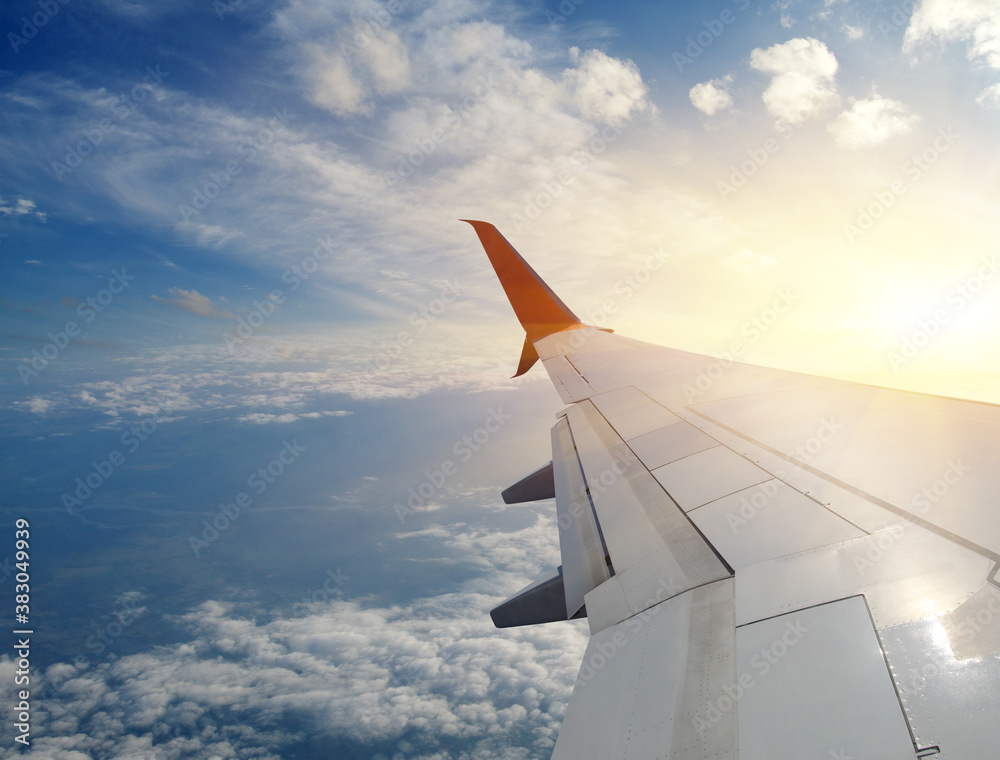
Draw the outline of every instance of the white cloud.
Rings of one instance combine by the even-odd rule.
[[[73,213],[107,218],[120,209],[151,225],[166,224],[211,252],[276,272],[304,261],[320,238],[339,234],[346,248],[311,278],[309,286],[335,286],[338,298],[356,296],[366,309],[396,308],[427,283],[403,285],[372,276],[380,269],[418,271],[436,249],[466,273],[470,240],[457,225],[427,225],[426,219],[487,214],[510,235],[521,231],[510,223],[515,214],[523,218],[526,201],[557,185],[562,193],[546,216],[570,230],[565,247],[587,240],[609,244],[625,207],[652,219],[667,206],[695,206],[686,189],[651,195],[615,165],[620,150],[645,136],[608,130],[595,151],[593,139],[608,125],[619,127],[652,110],[645,84],[634,63],[582,48],[568,65],[559,66],[550,50],[536,50],[522,32],[526,29],[481,21],[494,15],[476,0],[458,7],[435,1],[424,14],[396,14],[378,34],[385,46],[367,45],[345,59],[339,35],[354,34],[351,18],[370,19],[379,6],[357,1],[341,11],[320,0],[294,0],[274,16],[275,61],[284,62],[302,89],[263,106],[242,100],[231,108],[173,88],[170,78],[115,131],[115,151],[97,151],[87,160],[88,191],[77,196]],[[42,101],[51,145],[71,140],[73,120],[56,116],[67,111],[82,119],[94,109],[107,108],[114,96],[41,74],[30,89]],[[180,222],[179,202],[190,203],[191,191],[222,171],[234,159],[241,172],[188,223]],[[364,129],[345,129],[338,121],[295,106],[299,94],[349,118],[368,116]],[[243,150],[263,129],[278,135],[249,154]],[[272,107],[292,114],[286,125],[275,125]],[[487,284],[482,289],[497,306],[502,295]],[[615,204],[601,197],[615,186]],[[585,222],[571,222],[587,207]],[[552,43],[547,31],[536,38]]]
[[[873,92],[871,98],[854,101],[850,109],[841,113],[828,127],[839,147],[857,150],[876,146],[896,135],[908,132],[919,121],[919,117],[910,113],[903,104],[897,101],[882,97]]]
[[[234,314],[223,308],[217,306],[207,297],[194,290],[188,290],[180,288],[169,288],[168,293],[172,298],[166,298],[153,294],[151,299],[160,303],[169,304],[199,316],[222,319],[234,318]]]
[[[372,113],[373,105],[362,84],[354,75],[351,68],[342,54],[336,51],[328,52],[319,45],[308,45],[305,52],[310,59],[306,75],[311,87],[311,98],[315,104],[330,111],[339,116],[366,115]]]
[[[863,38],[866,33],[864,28],[860,26],[852,26],[845,23],[842,27],[842,30],[847,37],[852,40],[859,40]]]
[[[238,417],[236,421],[246,422],[254,424],[289,423],[298,421],[304,419],[319,419],[325,417],[338,417],[350,415],[352,412],[339,410],[337,411],[314,412],[301,414],[289,413],[280,414],[260,413],[254,413]]]
[[[37,205],[34,201],[19,197],[11,203],[0,197],[0,214],[7,216],[21,216],[30,215],[42,222],[45,222],[47,218],[47,213],[36,210]]]
[[[348,410],[329,410],[331,396],[338,395],[360,400],[414,398],[444,389],[451,392],[512,391],[529,383],[549,383],[543,372],[516,382],[510,379],[517,357],[516,331],[509,346],[475,325],[457,328],[440,325],[417,336],[398,354],[390,358],[382,347],[399,336],[394,328],[382,334],[363,328],[341,328],[333,335],[284,335],[280,339],[256,336],[239,344],[234,353],[225,350],[221,335],[218,343],[146,350],[117,360],[123,375],[113,380],[87,381],[57,389],[36,401],[19,402],[15,408],[28,413],[41,413],[51,409],[100,411],[113,425],[122,420],[157,416],[162,422],[205,411],[219,412],[227,418],[256,425],[345,416]],[[441,356],[449,357],[443,369]]]
[[[312,43],[306,46],[305,53],[308,61],[306,77],[311,86],[311,97],[314,103],[342,117],[373,114],[375,94],[391,94],[401,92],[410,84],[411,68],[407,48],[396,32],[384,28],[370,34],[359,31],[353,39],[333,39],[324,43]],[[348,29],[377,29],[378,27],[355,21]]]
[[[580,49],[573,47],[570,52],[575,68],[567,69],[563,76],[570,90],[571,97],[586,118],[617,126],[625,122],[634,111],[644,111],[650,107],[646,99],[647,91],[637,66],[631,61],[623,61],[610,57],[598,50],[590,50],[581,54]]]
[[[243,233],[237,230],[218,225],[196,223],[189,220],[185,220],[176,224],[175,229],[184,234],[192,235],[199,246],[206,248],[218,248],[235,239],[242,237]]]
[[[586,644],[587,627],[579,622],[496,630],[487,611],[547,568],[558,556],[556,524],[550,515],[520,530],[502,533],[460,523],[396,537],[397,542],[434,540],[458,559],[483,568],[454,590],[386,608],[342,599],[338,588],[295,606],[297,617],[277,617],[252,607],[211,601],[169,621],[189,632],[183,641],[102,662],[53,665],[37,677],[47,697],[34,703],[33,724],[37,734],[24,758],[137,757],[171,760],[183,758],[278,758],[304,739],[303,725],[314,740],[337,739],[381,746],[406,742],[408,758],[439,758],[441,736],[456,743],[456,758],[491,757],[513,760],[551,751]],[[0,658],[0,698],[12,699],[14,665],[7,654]],[[350,584],[351,568],[338,568],[335,576]]]
[[[778,264],[774,258],[764,255],[756,254],[747,248],[743,248],[730,255],[724,257],[722,263],[724,267],[740,272],[747,275],[753,275],[770,268]]]
[[[466,66],[478,61],[486,61],[503,66],[508,61],[528,62],[533,52],[530,43],[507,34],[503,26],[487,21],[471,21],[453,27],[445,31],[441,47],[445,50],[455,64]]]
[[[34,414],[47,414],[55,406],[54,402],[51,398],[47,398],[40,396],[34,396],[23,402],[14,402],[12,406]]]
[[[823,109],[836,103],[839,99],[836,90],[835,77],[838,66],[836,58],[821,41],[811,38],[797,38],[765,49],[756,48],[752,51],[750,61],[752,67],[773,77],[762,98],[768,110],[779,122],[792,125],[802,123]]]
[[[410,64],[407,48],[395,31],[385,30],[370,38],[369,42],[359,50],[358,57],[364,63],[374,80],[375,88],[379,93],[388,94],[402,91],[410,82]]]
[[[689,96],[692,103],[697,109],[710,116],[721,110],[730,109],[734,103],[726,85],[732,81],[732,75],[723,78],[714,79],[695,85],[689,92]]]
[[[968,56],[970,60],[982,59],[990,67],[1000,69],[1000,2],[996,0],[923,0],[914,10],[905,34],[903,48],[904,52],[911,52],[919,45],[937,39],[943,42],[966,41],[969,45]]]
[[[384,5],[365,0],[336,4],[311,0],[293,0],[274,14],[272,29],[291,44],[291,54],[297,58],[294,72],[306,81],[309,96],[313,103],[341,117],[370,116],[374,114],[377,96],[401,93],[411,85],[412,68],[408,44],[394,27],[401,24],[401,18]]]
[[[986,88],[977,96],[976,103],[986,108],[995,109],[1000,107],[1000,83],[998,83]]]

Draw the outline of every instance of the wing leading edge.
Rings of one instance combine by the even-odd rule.
[[[553,756],[614,758],[989,757],[1000,739],[995,684],[1000,683],[1000,473],[1000,406],[908,393],[735,363],[634,341],[583,325],[491,224],[471,221],[527,334],[518,375],[540,359],[566,405],[552,432],[553,461],[504,493],[510,503],[555,495],[562,565],[560,572],[529,587],[498,608],[505,626],[587,617],[592,634]]]

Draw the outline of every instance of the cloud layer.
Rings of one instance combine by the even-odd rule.
[[[487,610],[539,573],[558,553],[554,543],[557,531],[552,517],[540,517],[529,527],[502,534],[460,523],[397,536],[397,542],[437,540],[456,561],[472,561],[487,570],[452,593],[415,600],[406,606],[379,608],[343,599],[338,584],[349,590],[350,575],[338,567],[329,593],[315,595],[297,617],[257,621],[252,607],[210,600],[173,621],[189,632],[186,641],[97,663],[66,663],[49,667],[42,678],[45,698],[35,702],[33,748],[22,757],[61,760],[129,758],[277,758],[310,737],[317,742],[347,741],[372,753],[404,748],[406,758],[509,758],[548,757],[586,644],[586,625],[571,623],[501,631],[493,628]],[[6,654],[0,662],[5,700],[11,698],[14,665]],[[453,753],[445,746],[466,748]]]

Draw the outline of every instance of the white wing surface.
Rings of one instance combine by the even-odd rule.
[[[552,430],[553,461],[504,493],[509,502],[555,497],[563,566],[493,611],[497,626],[521,625],[587,616],[592,634],[555,750],[554,758],[616,758],[888,760],[930,757],[985,760],[996,756],[1000,731],[1000,406],[898,391],[746,365],[647,344],[583,325],[490,223],[472,222],[527,334],[518,375],[540,359],[566,406]]]

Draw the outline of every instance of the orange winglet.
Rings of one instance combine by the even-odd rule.
[[[514,377],[524,374],[539,358],[533,344],[534,341],[559,331],[586,327],[549,287],[492,224],[483,221],[461,220],[470,224],[475,230],[518,318],[527,335],[517,371]]]

